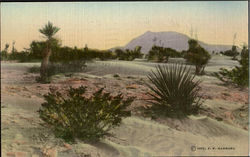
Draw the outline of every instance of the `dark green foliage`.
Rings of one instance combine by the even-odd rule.
[[[218,72],[213,73],[213,75],[222,81],[226,83],[236,84],[237,86],[242,87],[249,86],[249,52],[246,46],[244,46],[241,53],[241,58],[239,61],[239,62],[241,66],[235,66],[232,70],[228,70],[224,68],[220,68],[220,71]]]
[[[174,58],[179,58],[183,56],[182,53],[179,52],[171,48],[166,48],[158,46],[156,46],[154,45],[149,52],[148,56],[147,57],[148,60],[153,61],[159,62],[163,62],[167,63],[169,58],[169,57]]]
[[[51,50],[52,52],[49,59],[51,63],[67,63],[81,60],[82,61],[92,60],[98,58],[101,60],[116,59],[116,54],[111,51],[107,50],[90,49],[86,47],[84,49],[75,47],[74,48],[68,47],[67,46],[61,47],[61,43],[57,40],[53,39],[51,39]],[[20,62],[26,62],[41,61],[45,52],[46,48],[46,42],[42,41],[32,41],[29,48],[24,51],[12,53],[8,54],[7,49],[2,51],[1,54],[2,60],[17,60]]]
[[[1,52],[1,60],[7,60],[8,58],[7,59],[8,55],[8,52],[4,50],[2,51]]]
[[[4,55],[4,59],[7,60],[16,60],[20,62],[28,62],[41,61],[43,57],[43,55],[45,51],[46,46],[46,42],[40,41],[32,41],[29,48],[24,50],[25,51],[20,51],[20,52],[14,49],[13,51],[12,49],[12,53],[6,54],[8,53],[3,53]],[[59,40],[51,39],[51,48],[54,53],[60,46]]]
[[[162,66],[158,65],[155,72],[152,71],[148,76],[149,79],[153,86],[149,84],[147,86],[153,91],[148,94],[152,97],[152,101],[149,101],[154,105],[149,109],[158,113],[162,113],[167,116],[175,116],[180,117],[188,115],[197,113],[200,107],[201,103],[201,97],[198,93],[200,89],[199,85],[201,81],[194,81],[195,75],[191,75],[190,68],[181,64],[175,64],[171,66],[170,65],[166,66],[166,65]]]
[[[45,36],[49,39],[50,39],[61,29],[55,26],[53,26],[53,25],[49,20],[48,24],[47,24],[41,29],[39,29],[39,32]]]
[[[174,49],[170,48],[166,48],[167,53],[168,53],[171,58],[179,58],[183,57],[181,52],[179,52]]]
[[[134,60],[136,58],[140,58],[144,55],[141,53],[141,48],[142,47],[138,46],[137,47],[136,46],[134,50],[132,50],[126,49],[125,51],[121,49],[116,49],[115,52],[116,55],[119,60],[123,60],[130,61]]]
[[[166,50],[168,49],[163,47],[157,46],[154,45],[149,52],[148,56],[148,60],[153,61],[159,62],[163,62],[167,63],[170,56],[170,55],[169,51]]]
[[[233,45],[232,48],[233,57],[232,60],[237,60],[236,56],[237,57],[238,54],[239,56],[239,52],[237,52],[237,49],[235,45]]]
[[[54,130],[56,136],[64,139],[67,141],[73,141],[76,139],[82,140],[86,142],[93,142],[97,141],[107,135],[109,135],[109,130],[116,126],[120,125],[122,118],[131,116],[131,111],[127,110],[127,108],[132,102],[134,98],[129,98],[124,101],[121,94],[115,96],[111,96],[110,93],[104,93],[103,88],[94,93],[90,98],[84,97],[83,95],[86,91],[86,87],[82,86],[78,88],[70,88],[67,92],[67,96],[57,91],[50,89],[50,92],[44,96],[46,102],[42,104],[41,108],[38,110],[41,119],[51,126]]]
[[[7,44],[9,43],[5,44],[5,48],[2,52],[1,50],[1,60],[7,60],[8,58],[8,52],[9,44]]]
[[[108,50],[104,50],[90,49],[86,47],[84,49],[80,49],[76,47],[72,48],[66,46],[64,47],[60,47],[55,50],[51,55],[50,60],[52,62],[60,62],[65,63],[77,60],[87,61],[88,60],[92,60],[98,58],[101,60],[115,59],[117,57],[112,52]]]
[[[114,74],[113,77],[121,77],[117,74]]]
[[[30,60],[29,57],[29,53],[26,51],[20,51],[22,52],[18,52],[10,54],[10,56],[9,56],[11,60],[18,60],[20,62],[26,62]]]
[[[188,40],[189,48],[186,53],[184,57],[188,62],[194,64],[196,68],[195,74],[196,73],[198,75],[204,74],[204,70],[206,65],[211,58],[211,55],[203,48],[197,43],[199,42],[193,39]]]
[[[61,63],[50,63],[48,66],[48,77],[50,77],[54,75],[62,73],[79,72],[83,72],[86,66],[85,62],[83,61],[73,61],[75,62]],[[33,73],[39,73],[40,71],[40,67],[36,66],[30,68],[29,67],[28,72]]]
[[[46,43],[43,41],[32,41],[30,45],[29,51],[30,49],[30,55],[29,57],[33,59],[39,59],[41,60],[43,56],[43,52],[44,52],[46,47]]]
[[[237,47],[234,45],[233,45],[231,50],[226,50],[225,52],[221,52],[221,54],[228,56],[231,56],[232,58],[232,60],[238,60],[236,58],[239,54],[238,50],[237,52]]]
[[[30,73],[39,73],[40,71],[40,67],[38,66],[34,66],[28,69],[29,74]]]

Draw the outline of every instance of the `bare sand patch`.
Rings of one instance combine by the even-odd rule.
[[[80,156],[103,157],[116,157],[159,156],[179,156],[183,155],[190,156],[223,156],[228,155],[233,156],[248,155],[248,136],[248,89],[244,90],[223,86],[220,81],[213,77],[208,75],[199,77],[204,80],[202,84],[202,92],[206,98],[202,112],[196,116],[191,116],[182,120],[167,118],[158,118],[154,120],[137,112],[136,108],[140,106],[147,106],[144,100],[147,96],[148,88],[143,85],[147,81],[146,74],[153,69],[156,63],[150,63],[139,61],[130,62],[110,61],[100,61],[95,63],[89,63],[88,68],[84,73],[73,73],[70,77],[60,74],[52,77],[52,84],[40,84],[35,82],[36,74],[27,73],[27,68],[39,64],[27,63],[2,63],[1,92],[2,97],[1,108],[1,130],[2,156],[21,154],[28,156],[38,156],[42,157],[46,154],[52,154],[59,157],[76,157]],[[66,144],[60,139],[55,138],[49,127],[43,125],[38,115],[37,110],[43,101],[42,95],[47,93],[50,87],[64,89],[70,86],[77,87],[81,85],[87,86],[90,92],[94,91],[98,88],[105,87],[106,91],[116,94],[120,92],[127,96],[137,96],[136,100],[132,105],[133,116],[125,119],[120,127],[115,128],[112,132],[116,136],[107,138],[98,143],[92,145],[79,141],[75,144]],[[210,65],[205,69],[211,72],[217,71],[221,65],[219,64],[215,67],[220,60],[216,58],[214,65]],[[230,68],[231,62],[225,61],[224,67]],[[120,77],[113,77],[117,73]]]

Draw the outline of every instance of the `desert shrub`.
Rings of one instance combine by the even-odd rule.
[[[195,73],[198,75],[200,75],[204,74],[204,71],[205,67],[210,59],[211,59],[211,55],[203,48],[197,43],[199,42],[193,39],[188,40],[189,48],[186,53],[184,57],[186,60],[186,61],[195,65],[196,69]]]
[[[29,50],[30,54],[29,56],[30,58],[38,60],[42,60],[44,51],[45,51],[46,46],[46,42],[42,41],[32,41],[30,44]],[[55,46],[59,46],[58,43],[55,43],[54,45],[53,43],[52,50],[53,48],[52,52],[54,51],[55,47]]]
[[[89,98],[83,96],[86,91],[86,87],[81,86],[78,88],[70,88],[67,92],[67,96],[57,91],[50,90],[48,94],[44,96],[46,102],[42,104],[42,105],[38,112],[39,112],[40,118],[52,127],[56,136],[62,138],[67,141],[74,141],[75,139],[79,139],[88,142],[93,142],[97,141],[107,135],[109,135],[109,130],[121,123],[123,117],[127,117],[131,115],[131,111],[127,110],[127,108],[132,102],[134,98],[129,98],[124,100],[121,94],[115,96],[111,96],[110,93],[104,93],[102,88],[96,92]]]
[[[227,50],[224,52],[220,52],[224,55],[233,57],[232,58],[232,60],[237,60],[237,58],[236,58],[239,54],[238,50],[237,52],[237,47],[234,45],[233,45],[231,50]]]
[[[117,75],[119,74],[114,74],[113,77],[117,77],[116,78],[121,76]]]
[[[163,65],[165,66],[157,65],[155,73],[153,70],[148,76],[149,80],[154,85],[146,84],[152,90],[149,94],[153,99],[149,101],[153,104],[150,109],[156,112],[161,113],[167,116],[175,116],[179,117],[191,114],[197,113],[200,107],[201,103],[201,97],[198,93],[200,89],[199,85],[201,81],[194,81],[195,75],[191,75],[190,68],[181,64],[177,63],[171,66],[169,65]]]
[[[156,46],[154,45],[149,52],[148,56],[147,57],[148,60],[153,61],[160,62],[164,62],[166,63],[170,57],[173,58],[179,58],[183,57],[182,53],[177,51],[174,49],[170,48],[166,48],[158,46]]]
[[[142,47],[138,46],[133,49],[135,50],[131,50],[127,49],[125,51],[121,49],[116,49],[115,52],[116,55],[119,60],[133,61],[135,58],[142,58],[143,54],[141,52],[141,48]]]
[[[4,50],[1,51],[1,60],[7,60],[8,58],[8,52],[9,44],[7,43],[6,42]]]
[[[2,50],[4,51],[1,51],[1,60],[7,60],[8,58],[8,52],[6,50]]]
[[[182,57],[182,53],[177,51],[174,49],[170,48],[166,48],[166,50],[169,55],[169,57],[174,58],[181,58]]]
[[[39,73],[40,71],[40,67],[38,66],[33,66],[29,68],[28,67],[28,72],[31,73]]]
[[[62,73],[78,72],[82,72],[86,67],[86,65],[84,61],[73,61],[75,62],[61,63],[50,63],[48,66],[47,73],[47,77],[50,77],[57,74]],[[40,73],[40,67],[38,66],[34,66],[30,68],[29,67],[28,72],[33,73]]]
[[[237,62],[239,62],[241,66],[235,66],[232,70],[228,70],[224,68],[220,68],[220,71],[218,72],[213,73],[213,76],[217,77],[217,78],[226,83],[230,84],[234,84],[240,87],[244,87],[249,86],[249,53],[248,49],[244,46],[241,53],[241,59]]]
[[[154,45],[149,52],[148,56],[148,60],[153,61],[159,62],[163,62],[167,63],[170,56],[170,50],[169,52],[167,48],[166,48]]]

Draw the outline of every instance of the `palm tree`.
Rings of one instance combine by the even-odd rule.
[[[53,41],[57,39],[53,38],[53,36],[61,29],[55,26],[50,22],[47,23],[49,24],[47,24],[41,29],[39,29],[39,32],[43,34],[46,38],[47,39],[46,42],[46,47],[45,51],[43,55],[43,59],[41,63],[40,76],[40,78],[42,82],[46,82],[47,78],[48,78],[47,75],[47,71],[49,60],[49,58],[51,54],[51,46]]]

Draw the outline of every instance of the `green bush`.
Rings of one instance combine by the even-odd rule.
[[[168,53],[171,58],[182,58],[183,57],[181,53],[182,52],[179,52],[174,49],[170,48],[166,48],[167,53]]]
[[[149,101],[153,104],[150,109],[155,112],[162,113],[167,116],[174,116],[181,117],[186,115],[193,114],[197,113],[200,107],[201,103],[201,97],[198,93],[200,89],[199,85],[201,81],[194,81],[195,75],[191,75],[190,68],[181,64],[175,64],[171,66],[164,65],[164,66],[157,65],[155,73],[153,70],[148,76],[149,80],[154,85],[146,84],[152,90],[149,94],[153,99]]]
[[[125,51],[121,49],[116,49],[115,51],[116,57],[120,60],[132,61],[136,58],[142,58],[143,54],[141,52],[141,48],[142,47],[138,46],[133,49],[135,50],[131,50],[127,49]]]
[[[153,61],[159,62],[163,62],[167,63],[170,56],[170,52],[169,49],[163,47],[157,46],[154,45],[149,52],[148,56],[148,60]]]
[[[184,58],[190,63],[194,64],[196,68],[195,74],[200,75],[204,74],[204,71],[205,67],[210,59],[211,59],[211,55],[203,48],[197,43],[199,42],[193,39],[188,40],[189,48],[185,54]]]
[[[77,139],[87,142],[94,142],[99,140],[109,134],[110,129],[116,126],[120,125],[122,118],[126,117],[131,116],[131,111],[127,110],[127,108],[132,102],[134,98],[129,98],[124,101],[121,94],[115,96],[111,96],[110,93],[104,93],[102,88],[96,92],[89,98],[83,96],[86,91],[86,87],[81,86],[78,88],[70,88],[67,92],[67,96],[57,91],[50,90],[48,94],[44,96],[46,102],[42,104],[42,105],[38,112],[39,112],[40,118],[52,127],[56,136],[64,139],[64,140],[73,142]]]
[[[153,61],[159,62],[163,62],[167,63],[169,58],[171,57],[172,58],[179,58],[183,57],[182,53],[177,51],[174,49],[170,48],[166,48],[154,45],[149,52],[149,53],[147,57],[148,60]]]
[[[8,60],[8,52],[9,44],[7,43],[6,42],[4,50],[1,51],[1,60]]]
[[[81,72],[85,69],[86,65],[84,61],[73,61],[75,62],[61,63],[50,63],[47,70],[48,70],[47,72],[47,76],[50,77],[57,74],[64,73],[77,72]],[[40,73],[40,67],[38,66],[34,66],[30,68],[29,67],[28,72],[33,73]]]
[[[224,55],[233,57],[232,58],[232,60],[237,60],[237,58],[236,58],[239,54],[238,50],[237,52],[237,47],[234,45],[233,45],[231,50],[227,50],[224,52],[220,52]]]
[[[234,84],[240,87],[244,87],[249,86],[249,53],[248,49],[244,46],[241,53],[241,58],[239,61],[239,62],[241,66],[235,66],[232,70],[228,70],[224,68],[220,68],[220,71],[218,72],[213,73],[213,76],[217,77],[217,78],[226,83],[230,84]]]
[[[8,58],[8,52],[4,50],[2,51],[1,52],[1,60],[7,60]]]

